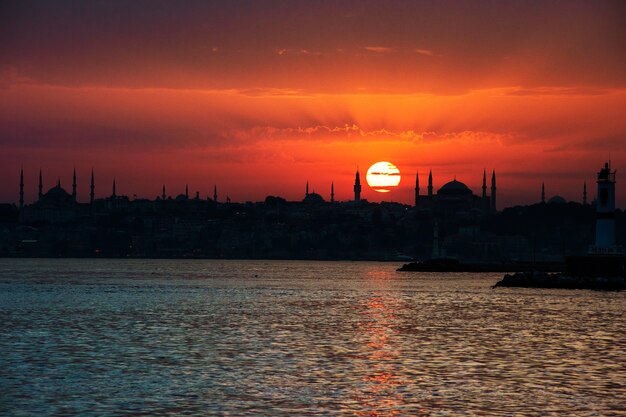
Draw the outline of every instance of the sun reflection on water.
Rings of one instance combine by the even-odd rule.
[[[357,336],[363,353],[362,358],[357,365],[358,372],[363,375],[359,390],[355,395],[361,410],[355,415],[373,417],[391,417],[406,415],[407,406],[413,408],[411,415],[428,415],[428,411],[423,408],[413,409],[417,404],[409,404],[410,399],[405,397],[403,388],[413,384],[402,376],[399,371],[402,361],[402,351],[395,339],[399,322],[394,303],[398,302],[385,295],[373,295],[360,305],[361,312],[361,319],[358,324]],[[384,275],[371,271],[370,277],[377,279],[384,278]]]

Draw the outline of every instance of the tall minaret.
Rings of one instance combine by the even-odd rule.
[[[162,200],[165,200],[166,199],[166,195],[165,184],[163,184],[162,191]]]
[[[494,169],[492,173],[491,186],[491,194],[490,199],[491,207],[492,211],[497,211],[496,198],[496,176],[495,171]]]
[[[214,191],[213,198],[214,202],[217,202],[218,197],[217,192],[217,187],[218,186],[214,185]]]
[[[604,167],[597,175],[597,181],[598,187],[597,191],[596,212],[596,242],[592,252],[605,254],[615,253],[615,171],[611,171],[610,163],[605,163]]]
[[[355,183],[353,188],[354,192],[354,201],[356,202],[360,202],[361,185],[360,180],[360,176],[358,168],[357,169],[355,177]]]
[[[428,180],[428,197],[431,198],[433,197],[433,185],[432,170],[430,170]]]
[[[330,198],[331,196],[330,202],[333,203],[334,203],[334,182],[335,181],[331,182],[331,193]]]
[[[72,198],[75,203],[77,199],[76,186],[77,186],[76,181],[76,171],[74,167],[73,174],[72,193]]]
[[[305,197],[309,195],[309,183],[307,179],[306,186]]]
[[[112,187],[112,198],[115,198],[116,196],[116,182],[114,177]]]
[[[541,203],[545,203],[545,184],[546,183],[542,182],[541,195]]]
[[[187,200],[189,197],[188,188],[188,184],[186,184],[185,191],[185,196]]]
[[[92,168],[91,178],[90,189],[90,204],[94,204],[93,203],[95,199],[95,190],[94,173]]]
[[[583,205],[587,205],[587,190],[586,181],[584,181],[583,188]]]
[[[24,202],[24,189],[23,172],[23,168],[21,168],[20,175],[20,180],[19,207],[20,209],[23,208]]]
[[[419,195],[420,191],[419,184],[419,175],[418,170],[416,170],[416,174],[415,191],[415,207],[417,207],[419,203]]]
[[[482,192],[482,197],[483,201],[486,201],[487,197],[487,185],[486,174],[486,170],[485,168],[483,173]]]
[[[40,168],[39,178],[38,193],[38,199],[40,199],[43,197],[43,193],[42,176],[42,172]]]

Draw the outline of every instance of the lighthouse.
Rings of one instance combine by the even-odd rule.
[[[596,221],[596,238],[595,245],[590,248],[590,254],[617,255],[622,255],[621,248],[616,246],[615,233],[615,179],[616,171],[611,171],[610,162],[607,162],[597,175]]]

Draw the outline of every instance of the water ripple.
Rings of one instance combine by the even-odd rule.
[[[396,274],[395,265],[376,263],[233,261],[0,260],[0,415],[73,415],[96,416],[150,415],[306,416],[310,415],[399,416],[540,416],[624,416],[626,387],[625,293],[519,289],[490,289],[498,275],[444,274]]]

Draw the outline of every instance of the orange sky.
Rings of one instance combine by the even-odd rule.
[[[25,169],[27,203],[35,198],[38,169],[42,168],[47,189],[59,178],[68,187],[74,165],[79,175],[79,198],[87,199],[90,170],[96,171],[96,194],[109,195],[112,178],[117,177],[118,192],[152,198],[159,194],[163,183],[173,196],[183,191],[185,183],[206,197],[217,183],[221,199],[228,195],[235,201],[260,200],[269,194],[300,200],[306,181],[327,199],[333,180],[337,199],[351,199],[355,167],[364,171],[375,161],[388,160],[396,164],[404,176],[397,191],[383,195],[364,187],[363,198],[411,203],[417,169],[424,192],[428,170],[432,168],[436,189],[455,176],[479,193],[483,169],[497,170],[500,206],[536,202],[544,180],[547,194],[580,201],[583,181],[587,179],[592,199],[594,174],[610,154],[619,176],[626,162],[626,32],[621,18],[626,12],[623,2],[542,2],[537,4],[512,2],[314,2],[267,2],[263,6],[237,2],[189,3],[184,8],[168,3],[136,3],[122,9],[103,1],[62,6],[28,2],[3,6],[0,34],[0,170],[0,201],[17,202],[20,165]],[[626,191],[618,181],[618,205],[625,206]]]

